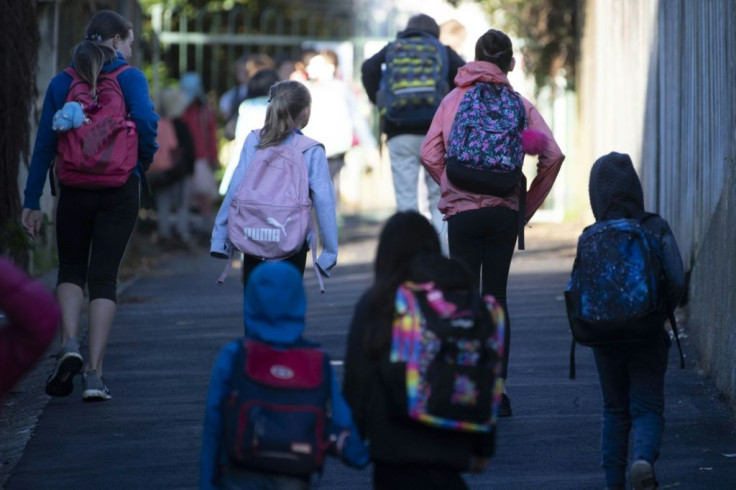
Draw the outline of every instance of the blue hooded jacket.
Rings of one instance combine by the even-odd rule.
[[[43,192],[49,167],[56,156],[58,139],[57,134],[52,128],[53,115],[64,106],[72,80],[71,76],[62,71],[51,80],[46,92],[25,190],[24,208],[40,210],[40,198]],[[150,164],[158,147],[156,140],[159,115],[155,113],[152,101],[149,94],[148,83],[143,73],[134,67],[120,73],[117,78],[120,85],[128,112],[136,125],[138,133],[138,166],[134,172],[140,177]],[[119,52],[117,58],[104,64],[102,71],[106,73],[112,72],[128,63]]]
[[[303,341],[302,334],[305,326],[306,308],[306,299],[301,275],[293,265],[285,262],[265,262],[257,267],[250,276],[244,294],[245,337],[273,345],[286,347]],[[205,411],[200,466],[200,489],[218,488],[219,466],[227,463],[227,457],[222,449],[222,423],[220,409],[221,402],[228,392],[227,382],[230,377],[234,358],[242,341],[236,340],[224,346],[216,359],[208,392]],[[330,369],[332,412],[332,425],[342,429],[349,429],[350,434],[345,443],[342,454],[342,460],[351,466],[364,467],[369,463],[369,453],[359,436],[353,420],[351,411],[342,395],[334,373]]]

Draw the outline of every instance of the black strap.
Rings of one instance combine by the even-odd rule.
[[[50,166],[49,169],[48,173],[49,181],[50,185],[51,195],[55,197],[57,196],[56,182],[55,175],[55,159]]]
[[[685,368],[684,356],[683,354],[679,337],[679,331],[678,331],[676,318],[673,311],[669,310],[668,315],[670,321],[671,327],[673,331],[677,346],[679,354],[680,360],[680,368],[683,369]]]
[[[527,187],[527,181],[525,176],[522,172],[520,181],[521,185],[519,203],[518,228],[518,250],[525,250],[524,236],[526,203]]]
[[[574,339],[571,342],[570,354],[569,359],[569,379],[574,380],[576,375],[575,360],[575,345],[576,343]]]

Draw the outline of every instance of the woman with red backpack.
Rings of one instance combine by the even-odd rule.
[[[85,401],[100,401],[112,398],[102,378],[103,357],[116,312],[116,290],[118,270],[137,219],[140,200],[141,180],[157,149],[156,138],[158,117],[154,110],[145,76],[139,69],[129,66],[126,60],[131,57],[134,38],[132,24],[116,12],[105,10],[94,15],[87,25],[83,41],[75,47],[72,66],[56,75],[47,89],[25,190],[21,224],[32,239],[37,237],[43,220],[40,202],[49,168],[55,159],[60,182],[56,219],[56,234],[59,265],[56,294],[62,310],[62,345],[55,368],[46,384],[46,393],[52,396],[68,396],[73,390],[73,377],[83,369],[84,360],[79,350],[78,337],[86,286],[89,298],[89,356],[84,367],[82,396]],[[111,107],[117,107],[121,113],[108,116]],[[88,152],[90,145],[95,147],[95,153]]]

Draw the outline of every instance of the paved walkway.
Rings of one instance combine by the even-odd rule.
[[[235,272],[221,288],[213,284],[223,264],[201,253],[173,255],[127,284],[121,296],[119,311],[107,351],[105,373],[114,399],[108,403],[82,404],[78,382],[71,397],[49,400],[43,393],[43,382],[54,361],[49,357],[30,374],[3,403],[0,419],[1,482],[7,490],[66,489],[196,489],[202,413],[210,370],[220,346],[242,333],[242,288]],[[578,380],[567,379],[569,340],[561,293],[571,266],[575,229],[538,225],[527,231],[527,251],[518,253],[512,266],[509,297],[513,328],[509,390],[515,416],[499,421],[497,455],[486,473],[467,478],[472,489],[577,489],[604,488],[603,476],[599,466],[600,397],[590,350],[579,347],[577,356]],[[667,425],[657,472],[663,488],[702,489],[736,489],[736,442],[734,416],[706,378],[698,371],[696,358],[686,338],[687,370],[678,370],[676,353],[672,350],[666,388]],[[305,277],[309,303],[307,336],[322,343],[336,361],[342,359],[352,307],[372,277],[371,263],[380,222],[347,221],[339,266],[327,283],[328,293],[321,296],[310,270]],[[350,470],[331,460],[317,488],[340,489],[370,489],[370,471]]]

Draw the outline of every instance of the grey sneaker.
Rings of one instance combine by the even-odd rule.
[[[82,397],[84,401],[105,401],[111,399],[111,396],[109,390],[105,384],[103,378],[94,370],[84,372],[83,377],[83,390]]]
[[[70,338],[69,337],[57,356],[57,361],[54,370],[47,380],[45,387],[46,394],[58,397],[68,396],[73,390],[73,379],[75,375],[79,373],[83,366],[84,361],[80,353],[76,339]]]
[[[658,484],[656,480],[652,464],[643,459],[638,459],[632,465],[630,471],[630,476],[633,490],[654,490],[658,488]]]

